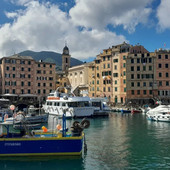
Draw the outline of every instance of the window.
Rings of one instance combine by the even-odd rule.
[[[103,68],[105,69],[105,64],[103,64]]]
[[[165,67],[166,68],[170,67],[169,66],[166,62]]]
[[[137,62],[138,63],[140,63],[140,59],[138,57]]]
[[[137,71],[140,71],[140,66],[137,66]]]
[[[24,86],[24,82],[21,82],[21,86]]]
[[[124,92],[126,92],[126,88],[124,88]]]
[[[134,59],[131,59],[131,63],[134,63]]]
[[[24,89],[21,89],[21,94],[24,94]]]
[[[152,63],[152,58],[149,58],[149,63]]]
[[[143,94],[146,95],[146,90],[143,90]]]
[[[126,63],[123,63],[123,68],[127,67],[126,66]]]
[[[131,95],[134,95],[134,90],[131,90]]]
[[[15,89],[13,89],[12,92],[12,94],[15,94]]]
[[[23,68],[22,66],[21,71],[24,71],[24,67]]]
[[[105,61],[105,55],[103,58],[103,61]]]
[[[31,92],[30,88],[29,90],[28,88],[28,94],[32,93]]]
[[[15,78],[15,74],[13,74],[13,78]]]
[[[37,74],[41,74],[41,70],[37,70]]]
[[[158,68],[161,68],[162,66],[162,64],[158,64]]]
[[[159,73],[159,77],[162,77],[162,73]]]
[[[158,59],[161,59],[161,55],[158,55]]]
[[[140,90],[137,90],[137,94],[140,95]]]
[[[137,86],[140,87],[140,82],[137,82]]]
[[[134,87],[134,82],[131,82],[131,87]]]
[[[131,74],[131,79],[134,79],[134,74]]]
[[[169,81],[166,81],[166,86],[169,86]]]
[[[115,63],[118,62],[118,59],[113,59],[114,64]]]
[[[134,66],[131,66],[131,71],[134,71]]]
[[[20,78],[25,78],[25,74],[20,74]]]
[[[28,61],[28,65],[31,65],[31,61]]]
[[[143,66],[143,71],[146,71],[146,66]]]
[[[159,81],[159,86],[162,86],[162,81]]]
[[[149,90],[149,94],[152,95],[152,90]]]
[[[25,61],[24,60],[20,60],[20,64],[25,64]]]
[[[167,77],[169,77],[169,73],[168,72],[164,75]]]
[[[149,71],[152,71],[152,66],[149,66]]]
[[[28,78],[31,78],[31,76],[32,75],[28,74]]]
[[[41,84],[39,82],[38,84],[39,88]]]
[[[31,82],[28,82],[28,86],[31,86]]]
[[[137,79],[140,79],[140,74],[137,74]]]
[[[5,74],[6,79],[7,78],[10,78],[10,74]]]
[[[15,71],[15,67],[13,67],[13,71]]]
[[[116,88],[118,87],[115,87],[115,91],[116,93],[118,89]]]
[[[7,65],[6,70],[9,70],[9,66],[8,67]]]
[[[143,87],[146,87],[146,82],[143,82]]]
[[[151,82],[149,82],[149,86],[152,87],[153,85],[153,83]]]
[[[168,55],[165,55],[165,59],[168,59]]]
[[[110,64],[108,64],[107,67],[110,68]]]
[[[31,68],[28,68],[29,73],[31,70]]]

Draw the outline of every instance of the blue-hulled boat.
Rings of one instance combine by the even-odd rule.
[[[131,110],[127,109],[121,109],[121,113],[123,114],[127,113],[131,113]]]
[[[0,124],[1,128],[0,128],[2,133],[2,128],[6,127],[7,134],[1,133],[0,140],[0,156],[25,156],[46,155],[81,155],[83,147],[84,136],[83,129],[89,127],[89,122],[88,120],[84,120],[80,123],[76,121],[73,124],[72,130],[70,134],[67,134],[66,121],[65,114],[63,114],[63,116],[62,131],[61,129],[49,131],[46,129],[42,131],[41,130],[35,131],[27,132],[24,130],[22,130],[18,133],[16,133],[10,132],[10,125],[5,122]]]

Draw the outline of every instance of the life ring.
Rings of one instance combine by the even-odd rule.
[[[90,121],[85,119],[83,121],[82,119],[81,126],[86,129],[87,127],[88,129],[90,125]]]
[[[80,125],[79,121],[74,121],[73,123],[73,127],[76,128],[79,126],[80,126]]]

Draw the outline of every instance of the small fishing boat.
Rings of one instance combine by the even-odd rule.
[[[94,112],[93,116],[108,116],[111,111],[112,111],[110,107],[109,107],[105,98],[95,97],[97,98],[90,98],[90,104],[93,108],[94,106]]]
[[[90,124],[88,120],[84,120],[80,123],[76,121],[76,122],[73,123],[73,127],[71,127],[71,133],[68,134],[68,130],[66,127],[66,121],[65,112],[63,115],[62,127],[61,125],[57,125],[57,129],[48,130],[47,128],[43,126],[42,129],[44,130],[39,130],[27,131],[24,129],[19,131],[21,132],[18,133],[14,132],[10,132],[10,130],[8,122],[4,122],[0,124],[0,128],[1,132],[0,137],[0,156],[21,156],[54,155],[81,155],[83,147],[83,143],[84,141],[84,146],[86,146],[83,129],[88,128]],[[7,132],[8,133],[3,133],[3,128],[5,128]]]
[[[131,113],[134,114],[141,113],[143,111],[140,109],[131,109]]]
[[[28,113],[27,113],[20,111],[18,113],[14,113],[12,117],[9,118],[5,116],[7,116],[6,114],[4,117],[4,121],[9,122],[13,122],[13,124],[20,124],[21,122],[25,122],[25,124],[32,124],[43,123],[47,123],[48,121],[48,114],[43,112],[43,109],[39,108],[35,108],[32,106],[30,106],[28,110]]]
[[[122,114],[129,113],[131,113],[131,110],[129,109],[120,109]]]

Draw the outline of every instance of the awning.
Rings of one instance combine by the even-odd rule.
[[[12,96],[17,97],[19,95],[15,94],[4,94],[0,96]]]
[[[19,95],[19,97],[37,97],[37,95],[33,94],[23,94]]]

